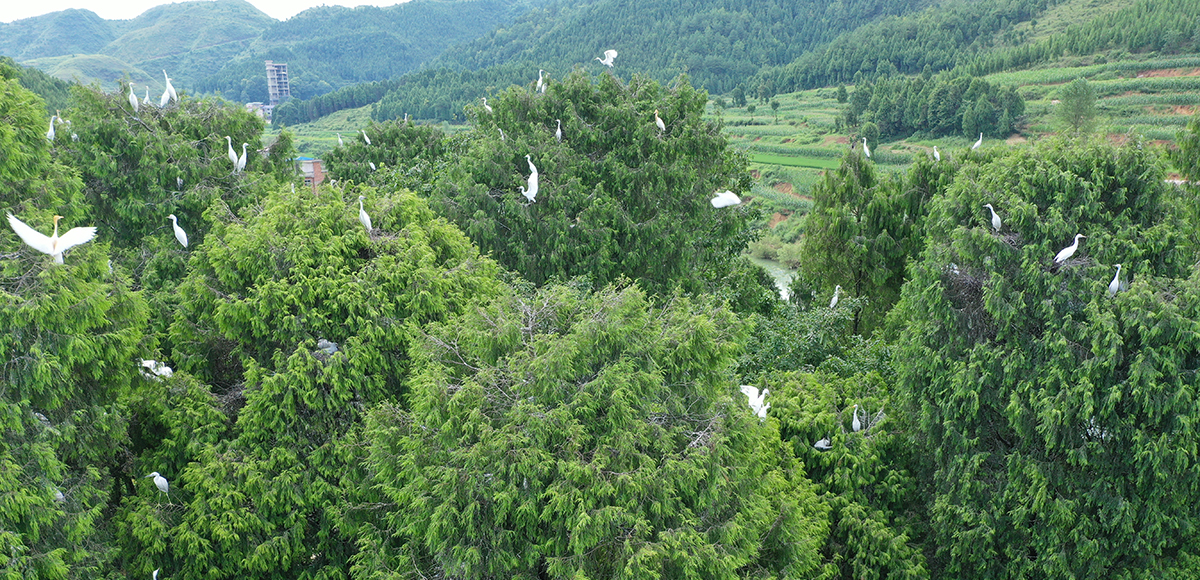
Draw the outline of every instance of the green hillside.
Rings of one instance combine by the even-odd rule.
[[[0,23],[0,54],[12,57],[19,62],[39,58],[75,54],[88,54],[98,52],[117,36],[112,23],[87,10],[70,9],[8,23]]]

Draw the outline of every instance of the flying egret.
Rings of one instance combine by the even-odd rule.
[[[340,135],[340,133],[337,133],[338,145],[340,147],[344,147],[344,142]]]
[[[557,127],[555,135],[557,141],[561,143],[562,139],[561,120],[556,119]]]
[[[539,74],[536,86],[535,91],[539,93],[544,93],[545,88],[545,84],[543,80],[543,74],[545,72],[541,69],[539,69]]]
[[[970,149],[975,150],[981,147],[983,140],[983,134],[981,131],[979,138],[973,145]]]
[[[371,144],[369,137],[365,131],[366,130],[361,130],[364,140],[367,145]]]
[[[765,419],[767,411],[771,405],[764,400],[769,393],[769,389],[763,388],[760,393],[759,388],[749,385],[742,385],[740,388],[741,392],[747,396],[749,406],[760,419]]]
[[[1116,273],[1108,286],[1108,296],[1111,298],[1115,296],[1121,288],[1120,280],[1121,264],[1116,264],[1117,269]]]
[[[178,99],[176,91],[171,82],[171,79],[167,75],[166,71],[163,70],[165,81],[166,90],[168,94],[170,99],[178,103]]]
[[[486,97],[482,97],[483,107],[487,113],[491,114],[493,111],[492,107],[487,104],[487,100]]]
[[[604,52],[604,58],[597,57],[594,59],[600,61],[601,64],[605,65],[610,68],[614,67],[613,66],[613,61],[618,55],[618,51],[610,49]]]
[[[231,140],[231,136],[226,136],[227,144],[227,155],[235,169],[235,173],[238,162],[238,158],[236,150],[232,147]]]
[[[1060,264],[1073,256],[1078,248],[1080,238],[1085,238],[1086,236],[1082,234],[1076,234],[1073,243],[1059,252],[1054,259],[1054,263]]]
[[[59,238],[58,231],[58,222],[63,216],[54,215],[54,231],[52,236],[48,237],[33,229],[10,213],[7,215],[10,226],[25,243],[34,249],[54,257],[56,263],[63,264],[63,252],[73,247],[87,242],[94,238],[96,231],[96,227],[74,227]]]
[[[370,234],[372,229],[371,220],[369,216],[363,207],[363,201],[366,197],[361,195],[357,198],[360,205],[359,220],[366,229],[367,233]]]
[[[832,449],[831,441],[829,437],[826,437],[819,440],[815,443],[813,445],[814,448],[820,451],[827,451]]]
[[[933,153],[935,160],[936,161],[940,162],[941,161],[941,157],[936,145],[933,148]]]
[[[50,141],[54,141],[55,137],[55,120],[59,118],[57,115],[53,115],[50,120],[48,131],[46,133],[46,138]]]
[[[664,122],[659,116],[659,110],[655,109],[655,123],[658,128],[660,132],[664,132],[666,128]]]
[[[149,86],[150,85],[146,85],[145,90],[144,97],[142,101],[142,104],[147,106],[151,105],[148,94]]]
[[[984,206],[990,210],[991,216],[991,224],[995,231],[998,232],[1002,229],[1002,223],[1001,219],[996,212],[991,204],[984,204]]]
[[[177,218],[174,214],[170,214],[168,217],[171,221],[175,237],[182,246],[186,248],[188,245],[188,238],[186,232],[177,224]]]
[[[249,143],[243,143],[241,156],[236,160],[236,168],[235,172],[239,173],[243,172],[246,166],[247,162],[247,157],[246,148]]]
[[[840,285],[835,285],[835,291],[829,305],[830,309],[836,308],[839,300],[839,294],[841,289]]]
[[[851,425],[854,432],[859,432],[862,428],[862,424],[859,418],[858,413],[858,407],[857,403],[854,407],[854,411],[852,423]]]
[[[721,208],[741,204],[741,199],[729,189],[725,191],[716,193],[714,199],[713,197],[710,201],[714,208]]]
[[[153,472],[145,477],[146,478],[152,478],[156,486],[162,493],[167,494],[169,500],[169,485],[167,479],[163,477],[157,472]]]
[[[863,144],[863,150],[866,157],[870,159],[871,155],[868,145],[867,139],[868,138],[864,137],[862,138]]]
[[[133,87],[133,83],[129,83],[129,91],[127,97],[132,109],[135,114],[138,112],[139,106],[139,102],[137,98],[134,93]]]

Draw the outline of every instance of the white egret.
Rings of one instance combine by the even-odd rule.
[[[506,141],[506,136],[502,129],[498,127],[499,134],[502,141]]]
[[[535,202],[539,187],[539,174],[536,166],[532,163],[530,155],[525,155],[530,168],[531,174],[528,179],[528,191],[523,187],[519,188],[523,196],[527,198],[531,203]]]
[[[152,574],[152,580],[157,580],[157,576],[160,570],[161,569],[156,569]]]
[[[176,91],[171,82],[171,79],[167,75],[166,71],[163,70],[165,80],[166,90],[169,95],[170,99],[178,103],[178,97]]]
[[[176,181],[177,183],[177,187],[181,189],[182,189],[184,184],[184,180],[180,177],[177,177]]]
[[[868,145],[867,139],[868,138],[864,137],[862,138],[863,144],[863,150],[866,157],[870,159],[871,155]]]
[[[371,144],[369,137],[365,131],[366,130],[361,130],[364,140],[367,145]],[[407,118],[406,116],[406,120],[407,122]]]
[[[597,57],[594,59],[602,62],[600,63],[611,68],[613,67],[613,61],[618,55],[618,51],[610,49],[604,52],[604,58]]]
[[[770,408],[770,404],[765,402],[765,398],[769,393],[769,389],[763,388],[760,393],[759,388],[749,385],[742,385],[740,388],[741,392],[747,396],[749,406],[760,419],[765,419],[767,410]]]
[[[561,120],[556,119],[557,127],[555,135],[557,141],[561,143],[562,137]]]
[[[243,143],[242,152],[239,158],[237,159],[235,172],[239,173],[243,172],[246,166],[247,162],[247,155],[246,148],[249,143]]]
[[[814,448],[820,451],[827,451],[832,449],[831,439],[828,436],[819,440],[815,443],[813,445]]]
[[[54,141],[55,137],[55,120],[59,118],[57,115],[53,115],[50,120],[48,131],[46,133],[46,138],[50,141]]]
[[[170,101],[170,93],[169,89],[165,89],[160,99],[160,105],[159,103],[160,108],[165,108]]]
[[[238,158],[236,150],[232,147],[231,140],[231,136],[226,136],[227,144],[227,155],[235,169],[235,173],[238,162]]]
[[[139,364],[144,368],[139,370],[145,378],[162,382],[160,377],[169,377],[173,376],[173,371],[170,367],[159,361],[142,359]]]
[[[990,210],[991,216],[991,224],[995,231],[998,232],[1002,229],[1002,223],[1001,219],[996,212],[991,204],[984,204],[984,206]]]
[[[660,132],[664,132],[666,128],[664,122],[659,116],[659,110],[655,109],[655,123]]]
[[[1121,286],[1120,281],[1121,263],[1116,265],[1117,269],[1116,273],[1108,286],[1108,295],[1110,298],[1115,296],[1119,291]]]
[[[188,245],[188,238],[186,232],[177,224],[177,217],[173,214],[171,214],[167,217],[171,220],[175,238],[185,249]]]
[[[537,190],[535,189],[527,191],[523,185],[518,187],[520,194],[525,197],[530,203],[535,203],[536,199]]]
[[[545,72],[541,69],[539,69],[539,74],[535,89],[535,91],[540,93],[544,93],[545,88],[545,84],[543,80],[543,74]]]
[[[358,198],[360,207],[359,216],[359,220],[366,229],[367,233],[370,234],[372,229],[371,219],[363,207],[363,201],[366,197],[361,195]]]
[[[369,161],[368,160],[368,165],[369,165],[372,171],[376,171],[377,169],[376,165],[373,162]]]
[[[835,285],[835,291],[829,305],[830,309],[836,308],[839,300],[839,296],[841,288],[840,285]]]
[[[127,97],[132,109],[135,114],[138,112],[139,106],[139,102],[137,98],[134,93],[133,87],[133,83],[129,83],[129,91]]]
[[[1059,252],[1054,259],[1054,263],[1060,264],[1074,255],[1078,248],[1080,238],[1084,238],[1087,236],[1080,234],[1076,234],[1073,243]]]
[[[167,494],[169,500],[169,484],[167,480],[157,472],[153,472],[144,478],[152,478],[156,486],[162,493]]]
[[[149,88],[149,85],[146,85],[144,95],[142,102],[143,105],[148,106],[152,104],[149,100],[148,92]]]
[[[328,340],[324,338],[318,340],[316,347],[330,356],[338,351],[338,347],[337,343]]]
[[[538,170],[532,162],[531,157],[528,153],[526,157],[532,176],[535,177],[539,174]]]
[[[713,197],[710,201],[714,208],[721,208],[741,204],[741,199],[729,189],[725,191],[716,193],[714,199]]]
[[[338,145],[340,147],[344,147],[344,142],[340,135],[340,133],[337,133]]]
[[[487,100],[486,97],[483,97],[482,100],[485,111],[490,114],[493,113],[493,108],[487,104]]]
[[[854,407],[854,411],[852,423],[851,425],[854,432],[859,432],[862,428],[862,424],[859,418],[858,413],[858,407],[857,403]]]
[[[933,148],[933,153],[935,160],[936,161],[940,162],[941,161],[941,157],[936,145]]]
[[[981,147],[983,140],[983,134],[981,131],[979,138],[973,145],[970,149],[975,150]]]
[[[96,227],[74,227],[59,238],[58,231],[58,222],[63,216],[54,215],[54,231],[52,236],[48,237],[33,229],[10,213],[7,215],[10,226],[27,245],[34,249],[54,257],[56,263],[63,264],[63,253],[70,248],[87,242],[94,238],[96,231]]]
[[[55,501],[58,503],[65,503],[65,495],[60,491],[62,490],[56,490],[55,493]]]

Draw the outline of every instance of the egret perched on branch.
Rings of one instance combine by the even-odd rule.
[[[165,108],[170,101],[170,89],[165,89],[160,99],[160,108]]]
[[[655,123],[658,128],[660,132],[664,132],[666,128],[664,122],[659,116],[659,110],[655,109]]]
[[[618,51],[610,49],[604,52],[604,58],[596,57],[595,60],[598,60],[601,64],[605,65],[610,68],[614,67],[613,66],[613,61],[618,55]]]
[[[146,478],[152,478],[156,486],[162,493],[167,494],[169,500],[169,486],[168,481],[157,472],[153,472],[145,477]]]
[[[859,407],[856,403],[854,406],[854,411],[852,423],[851,425],[854,432],[859,432],[862,428],[862,424],[859,418],[858,413],[858,407]]]
[[[247,162],[247,157],[246,148],[249,143],[243,143],[242,152],[239,158],[237,159],[235,172],[239,173],[243,172],[246,166]]]
[[[337,133],[338,145],[340,147],[344,147],[344,142],[340,135],[340,133]]]
[[[50,141],[54,141],[55,137],[55,122],[58,117],[57,115],[53,115],[50,120],[49,126],[48,130],[46,134],[46,138]]]
[[[377,169],[376,165],[371,161],[368,161],[368,164],[372,171],[376,171]]]
[[[840,285],[835,285],[835,291],[832,298],[829,306],[831,309],[836,308],[839,300],[839,294],[841,289]]]
[[[482,97],[483,107],[487,113],[491,114],[493,111],[492,107],[487,104],[487,97]]]
[[[760,419],[765,419],[767,411],[770,407],[770,403],[765,403],[765,398],[769,393],[769,389],[764,388],[760,393],[759,388],[749,385],[742,385],[740,388],[741,392],[747,396],[749,406]]]
[[[941,161],[941,157],[936,145],[933,148],[933,153],[935,160],[936,161],[940,162]]]
[[[543,79],[543,75],[544,71],[541,69],[539,69],[539,74],[535,89],[536,92],[540,93],[544,93],[545,89],[545,83]]]
[[[359,216],[359,220],[366,229],[367,233],[370,234],[372,229],[371,219],[363,207],[363,201],[366,197],[361,195],[358,198],[360,207]]]
[[[157,580],[157,576],[160,570],[161,569],[156,569],[152,574],[152,580]]]
[[[133,87],[133,83],[129,83],[129,91],[127,97],[132,109],[135,114],[138,112],[139,106],[139,102],[134,93]]]
[[[729,189],[725,191],[716,193],[714,199],[713,197],[710,201],[714,208],[721,208],[741,204],[741,199]]]
[[[1111,298],[1117,294],[1121,287],[1120,280],[1121,264],[1116,264],[1117,269],[1116,273],[1108,286],[1108,296]]]
[[[819,440],[815,443],[813,445],[814,448],[820,451],[827,451],[832,449],[831,440],[828,436],[824,438]]]
[[[227,145],[227,155],[235,169],[235,173],[237,168],[238,160],[238,156],[236,150],[232,146],[231,137],[226,135]]]
[[[868,138],[864,137],[862,138],[863,144],[863,150],[866,157],[870,159],[871,155],[868,145],[867,139]]]
[[[162,362],[156,361],[152,359],[149,360],[143,359],[140,362],[142,369],[138,369],[145,378],[161,382],[161,377],[169,377],[173,376],[173,370]]]
[[[166,90],[171,100],[178,103],[178,99],[176,91],[171,82],[171,79],[167,75],[166,71],[163,70],[165,80]]]
[[[146,106],[150,106],[152,104],[149,100],[148,92],[149,88],[149,85],[146,85],[145,88],[144,97],[142,101],[142,104]]]
[[[27,245],[36,250],[53,256],[56,263],[63,264],[63,252],[73,247],[87,242],[94,238],[96,231],[96,227],[76,227],[66,232],[61,238],[58,234],[58,222],[63,216],[56,215],[53,217],[54,223],[54,231],[52,236],[48,237],[33,229],[10,213],[7,215],[10,226]]]
[[[177,217],[173,214],[171,214],[167,217],[171,220],[175,238],[185,249],[188,245],[188,238],[186,232],[177,224]]]
[[[1054,259],[1054,264],[1060,264],[1073,256],[1078,248],[1080,238],[1085,238],[1086,236],[1082,234],[1076,234],[1073,243],[1059,252]]]
[[[995,231],[998,232],[1002,229],[1002,223],[1001,219],[996,212],[991,204],[984,204],[984,206],[990,210],[991,216],[991,224]]]
[[[975,150],[981,147],[983,140],[983,134],[981,131],[979,138],[973,145],[970,149]]]
[[[502,141],[506,141],[506,136],[502,129],[498,127],[499,134]]]
[[[536,166],[532,163],[530,155],[525,155],[530,168],[531,174],[528,180],[528,191],[523,186],[519,186],[522,195],[528,199],[530,203],[535,202],[539,187],[539,174]]]
[[[367,145],[371,144],[369,137],[365,131],[366,130],[361,130],[364,140]],[[407,117],[406,120],[407,122]]]
[[[561,143],[562,139],[561,120],[556,119],[557,127],[555,135],[557,141]]]

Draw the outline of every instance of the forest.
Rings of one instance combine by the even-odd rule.
[[[266,140],[262,119],[222,100],[182,93],[165,107],[133,104],[126,93],[74,85],[54,117],[10,63],[0,63],[0,201],[8,217],[0,248],[0,577],[17,579],[782,578],[1193,578],[1200,574],[1200,457],[1196,442],[1200,396],[1200,115],[1169,149],[1133,137],[1122,143],[1082,135],[913,158],[902,170],[882,169],[859,148],[845,152],[815,186],[791,300],[781,300],[767,275],[741,253],[761,232],[762,207],[753,200],[716,208],[718,191],[746,196],[753,184],[746,155],[730,145],[720,116],[705,115],[709,94],[691,78],[566,71],[549,76],[544,93],[525,81],[465,102],[466,130],[451,132],[397,118],[373,123],[327,156],[330,181],[310,189],[297,174],[291,133]],[[968,133],[1021,116],[1024,104],[1010,89],[956,72],[904,78],[881,71],[847,96],[846,122],[873,123],[880,132]],[[1166,181],[1166,161],[1182,171],[1182,185]]]

